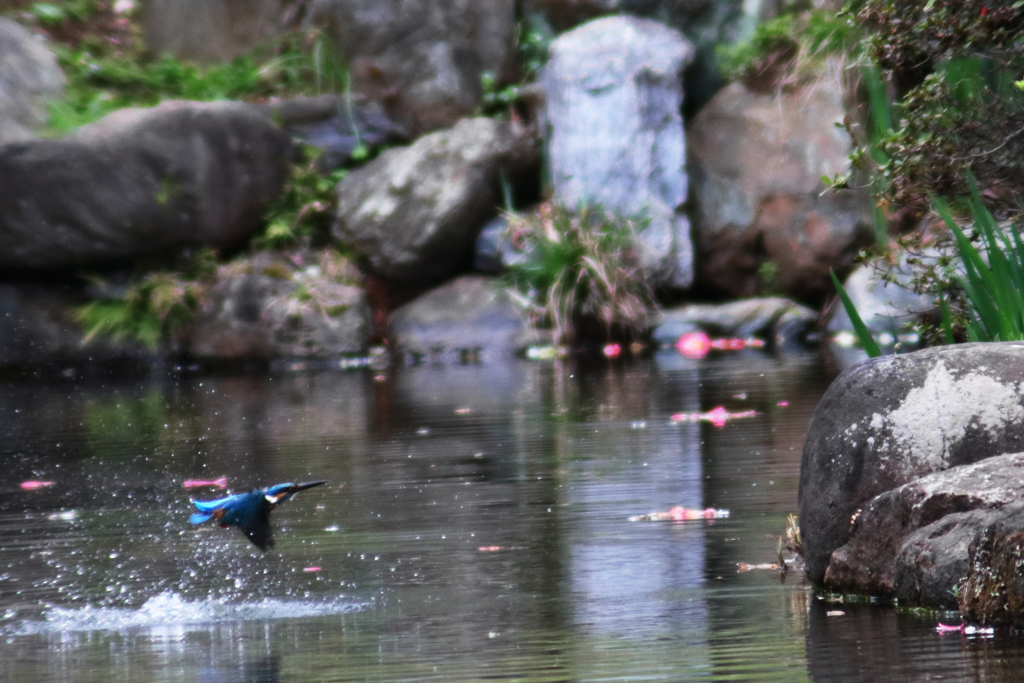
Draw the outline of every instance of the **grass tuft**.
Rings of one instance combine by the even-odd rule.
[[[513,243],[528,254],[522,262],[511,267],[509,276],[513,285],[528,301],[535,325],[553,329],[557,343],[570,344],[585,339],[637,338],[644,332],[654,304],[654,297],[641,264],[637,242],[638,225],[636,220],[619,218],[599,207],[583,207],[574,212],[549,202],[528,218],[512,217],[509,230]]]

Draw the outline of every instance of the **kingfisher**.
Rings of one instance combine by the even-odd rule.
[[[274,546],[269,516],[270,512],[283,502],[289,499],[298,492],[327,483],[325,479],[302,483],[283,483],[264,488],[255,488],[248,492],[236,494],[210,501],[192,501],[199,512],[192,514],[189,521],[193,524],[200,524],[214,518],[223,528],[231,526],[238,526],[251,542],[264,552]]]

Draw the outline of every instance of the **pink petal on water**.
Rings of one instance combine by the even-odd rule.
[[[303,569],[304,572],[317,572],[321,571],[321,567],[317,566],[311,566]]]
[[[935,630],[940,633],[951,632],[958,632],[964,630],[964,624],[956,625],[948,625],[940,623],[939,622]]]
[[[23,490],[36,490],[47,487],[51,486],[55,483],[51,481],[40,481],[30,480],[21,483],[20,486]]]
[[[705,357],[711,349],[712,342],[708,336],[702,332],[693,332],[681,335],[677,341],[675,347],[681,355],[688,358],[697,359]]]
[[[710,422],[717,427],[723,427],[728,419],[731,417],[728,411],[724,407],[718,406],[705,414],[703,418]]]

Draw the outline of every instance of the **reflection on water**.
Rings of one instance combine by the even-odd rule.
[[[1011,681],[1022,662],[1019,643],[1007,637],[981,641],[934,633],[935,616],[901,615],[880,606],[825,604],[798,577],[765,572],[736,573],[737,562],[771,563],[788,514],[795,511],[800,455],[806,424],[829,379],[814,355],[776,356],[755,352],[690,361],[671,351],[650,360],[596,365],[512,363],[402,368],[382,383],[361,372],[318,372],[268,375],[0,385],[0,459],[8,468],[0,488],[0,681],[446,681],[509,678],[530,681],[663,680],[907,681],[938,678]],[[273,513],[277,549],[263,556],[237,530],[192,526],[185,480],[223,477],[233,489],[325,477],[330,484],[303,493]],[[629,523],[628,517],[677,506],[728,508],[728,519]],[[671,415],[717,408],[758,414],[723,425],[672,422]],[[21,481],[54,481],[52,486],[22,491]]]

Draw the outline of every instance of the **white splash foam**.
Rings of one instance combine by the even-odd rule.
[[[19,623],[14,630],[16,635],[39,633],[72,632],[103,630],[165,630],[188,631],[190,626],[198,627],[218,623],[240,621],[304,618],[360,611],[368,607],[366,603],[349,602],[341,599],[321,602],[271,599],[242,603],[232,603],[214,599],[188,600],[173,592],[164,592],[148,600],[138,609],[87,606],[79,608],[52,607],[44,612],[42,620],[26,620]]]

